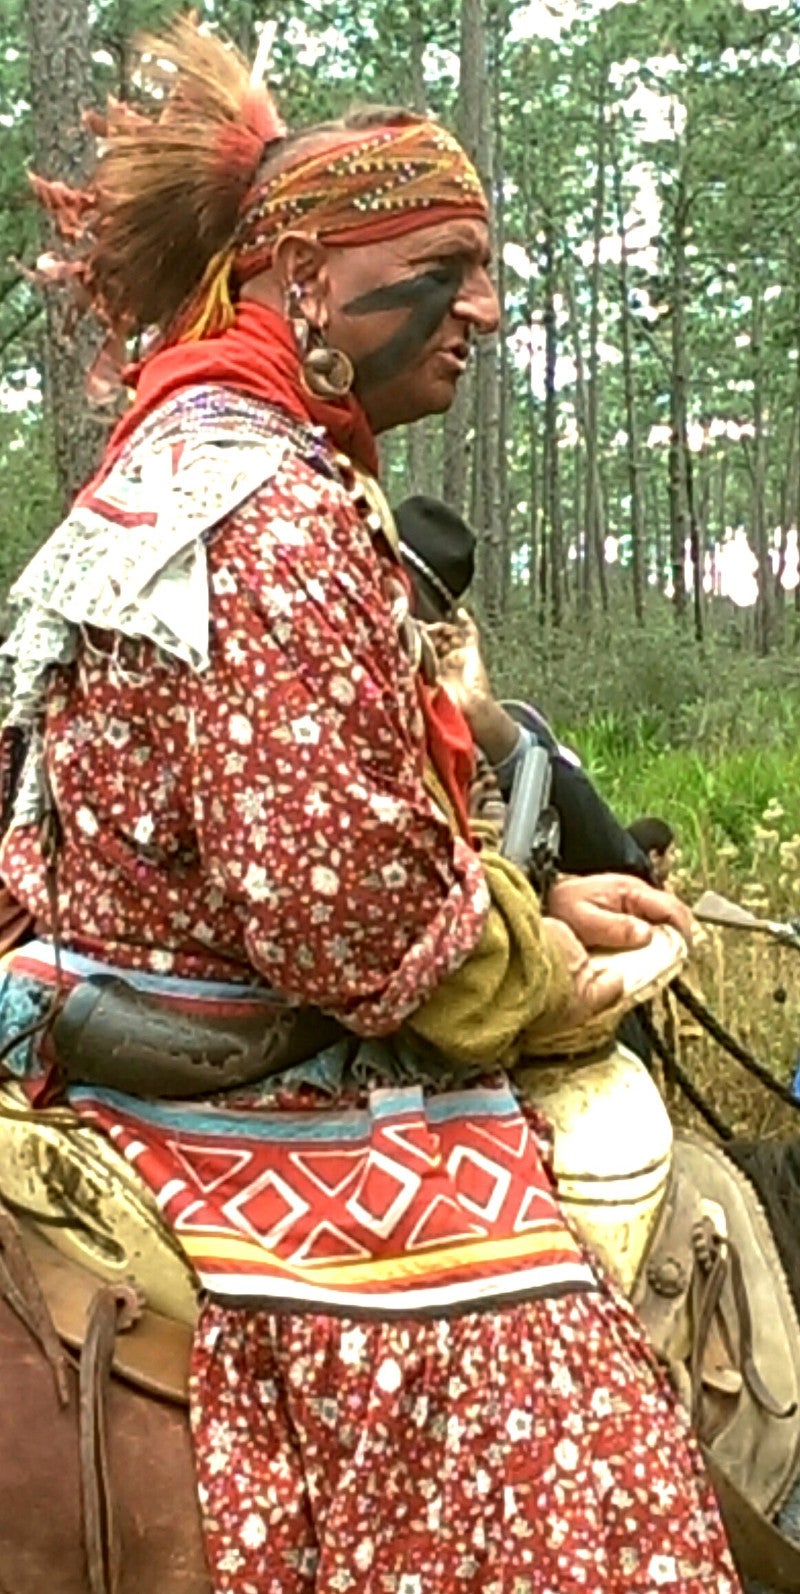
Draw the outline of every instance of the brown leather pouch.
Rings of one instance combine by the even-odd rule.
[[[197,1097],[251,1083],[308,1059],[346,1033],[336,1022],[314,1009],[293,1009],[276,1000],[261,1012],[242,1017],[199,1014],[169,1006],[117,976],[95,976],[72,989],[49,1030],[49,1049],[65,1081],[116,1088],[137,1096],[181,1098]]]

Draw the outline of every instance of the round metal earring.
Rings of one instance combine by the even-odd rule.
[[[309,392],[316,397],[335,400],[345,398],[352,388],[355,374],[352,362],[343,351],[322,344],[307,350],[301,362],[301,373],[303,382]]]

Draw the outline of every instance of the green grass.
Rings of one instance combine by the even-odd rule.
[[[559,726],[577,748],[604,795],[625,823],[646,812],[666,818],[675,828],[679,851],[673,885],[691,904],[705,888],[714,888],[763,916],[784,919],[800,915],[800,692],[754,690],[744,704],[732,695],[709,703],[694,701],[671,726],[672,744],[658,718],[646,709],[639,716],[600,712],[578,724]],[[714,1012],[778,1076],[787,1082],[795,1071],[800,1043],[800,954],[761,937],[713,929],[693,963],[692,982]],[[680,1060],[724,1119],[740,1133],[767,1137],[797,1134],[798,1117],[765,1093],[703,1033],[677,1016]],[[673,1104],[680,1118],[688,1115],[682,1099]]]
[[[621,616],[581,625],[574,617],[558,636],[542,636],[526,615],[489,644],[492,673],[501,694],[534,700],[549,714],[562,739],[578,751],[588,772],[623,823],[648,813],[665,818],[675,828],[680,856],[672,884],[692,904],[706,888],[716,889],[767,917],[784,918],[800,916],[800,656],[789,647],[765,660],[756,659],[746,645],[748,617],[735,617],[710,636],[702,652],[676,628],[666,606],[654,604],[645,633]],[[800,955],[763,937],[712,929],[692,964],[691,979],[714,1013],[782,1079],[792,1078],[800,1045]],[[677,1042],[682,1063],[723,1117],[740,1133],[770,1136],[798,1133],[798,1116],[774,1101],[697,1028],[676,1014]],[[681,1098],[672,1104],[678,1116],[695,1122]]]
[[[650,744],[625,748],[605,722],[591,721],[583,727],[566,728],[567,739],[573,744],[605,797],[625,824],[644,813],[664,817],[675,829],[685,870],[699,882],[710,883],[718,877],[720,861],[727,861],[727,875],[746,881],[763,862],[766,850],[780,857],[779,847],[800,832],[800,724],[796,739],[766,746],[734,747],[707,742],[702,747],[682,746],[666,748]],[[777,806],[783,811],[773,821],[764,818]]]
[[[726,876],[745,880],[764,863],[764,830],[776,832],[775,852],[800,831],[800,655],[790,647],[761,661],[744,646],[749,617],[719,616],[700,650],[685,630],[678,630],[666,601],[652,600],[646,629],[637,628],[624,611],[585,622],[573,616],[560,632],[543,636],[529,616],[515,615],[501,636],[487,641],[492,674],[500,694],[534,700],[548,713],[563,740],[574,747],[600,790],[625,823],[643,814],[657,814],[674,824],[687,873],[699,883],[712,884],[724,862]],[[764,813],[775,803],[783,810],[779,823],[765,823]]]

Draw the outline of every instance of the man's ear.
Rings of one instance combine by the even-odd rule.
[[[313,327],[324,333],[327,326],[330,283],[327,248],[316,239],[297,232],[286,231],[277,242],[273,258],[273,270],[284,296],[293,288],[297,294],[297,307]]]

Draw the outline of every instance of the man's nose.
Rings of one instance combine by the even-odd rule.
[[[478,334],[487,334],[495,331],[499,325],[501,316],[500,306],[496,290],[487,272],[483,270],[466,278],[452,307],[452,313],[475,329]]]

